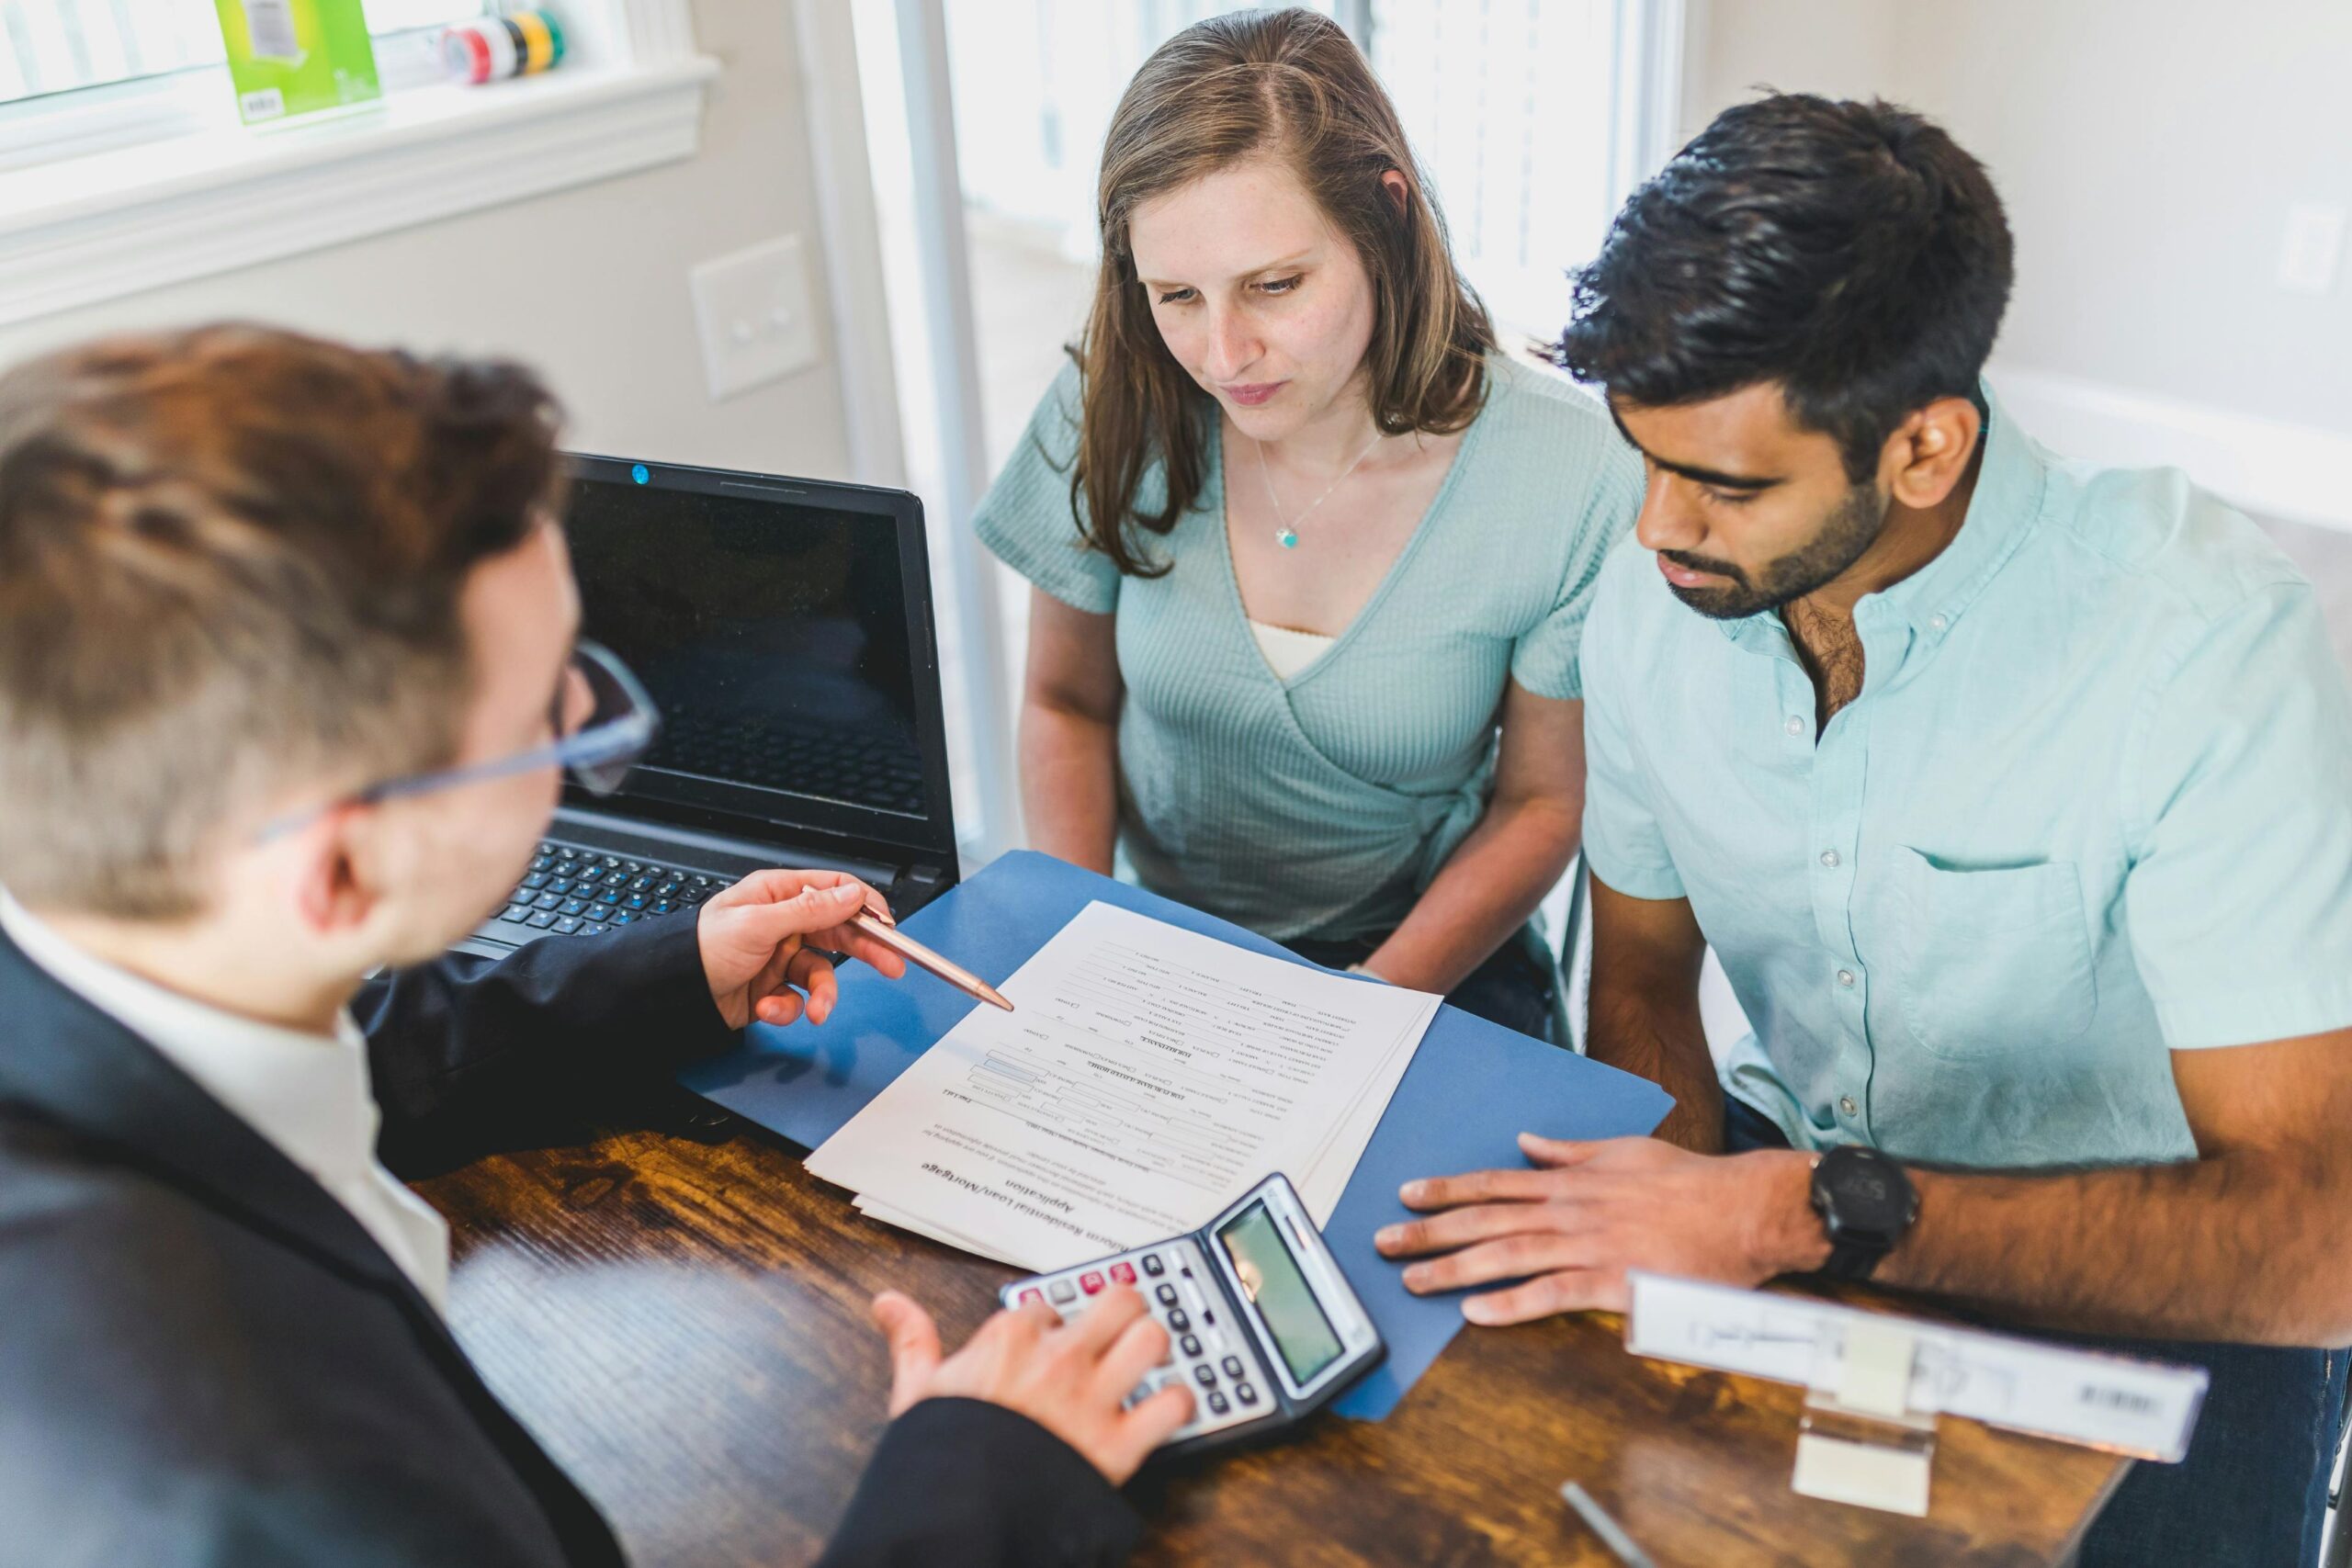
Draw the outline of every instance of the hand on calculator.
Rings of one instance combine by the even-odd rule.
[[[994,1314],[955,1356],[944,1359],[936,1325],[921,1306],[899,1292],[887,1292],[875,1299],[873,1314],[888,1337],[894,1370],[889,1412],[894,1417],[926,1397],[963,1397],[997,1404],[1032,1419],[1070,1445],[1116,1485],[1125,1482],[1150,1453],[1192,1416],[1193,1394],[1181,1383],[1173,1383],[1125,1408],[1122,1403],[1169,1351],[1168,1333],[1152,1318],[1142,1297],[1132,1289],[1117,1288],[1101,1294],[1090,1308],[1066,1323],[1042,1300]]]

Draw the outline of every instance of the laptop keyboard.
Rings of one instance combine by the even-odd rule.
[[[687,712],[665,716],[664,731],[650,765],[919,816],[925,807],[920,753],[909,739],[843,729],[788,731],[766,725],[716,720]]]
[[[618,926],[689,912],[730,884],[719,878],[672,865],[543,840],[530,867],[486,933],[508,941],[527,941],[537,934],[596,935]]]

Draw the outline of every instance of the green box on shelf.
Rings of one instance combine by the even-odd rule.
[[[241,119],[250,125],[375,100],[381,93],[362,0],[216,0],[231,73],[237,95]]]

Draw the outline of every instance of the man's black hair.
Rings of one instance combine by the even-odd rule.
[[[1550,356],[1566,370],[1637,406],[1668,407],[1704,400],[1758,383],[1779,383],[1797,421],[1838,441],[1849,477],[1858,484],[1873,473],[1884,441],[1909,413],[1943,396],[1974,397],[2012,286],[2012,243],[2001,204],[1983,166],[1933,123],[1900,106],[1781,94],[1728,108],[1626,202],[1596,260],[1576,275],[1572,319]]]

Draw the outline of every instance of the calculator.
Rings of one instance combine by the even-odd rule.
[[[1169,1335],[1170,1353],[1126,1398],[1129,1405],[1173,1382],[1187,1382],[1194,1393],[1194,1414],[1158,1451],[1166,1456],[1277,1434],[1310,1416],[1383,1359],[1386,1346],[1287,1178],[1276,1172],[1199,1231],[1003,1287],[1000,1299],[1010,1308],[1037,1299],[1069,1319],[1114,1285],[1136,1288]]]

